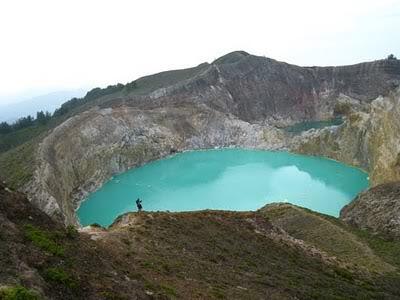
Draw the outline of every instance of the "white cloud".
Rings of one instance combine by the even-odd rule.
[[[80,1],[72,0],[1,0],[0,5],[0,102],[4,95],[33,89],[46,90],[62,89],[72,87],[104,85],[131,81],[138,77],[163,70],[193,66],[204,61],[210,61],[230,51],[241,49],[254,54],[263,55],[301,65],[321,65],[346,64],[381,58],[392,52],[399,55],[400,9],[399,1],[382,0],[378,1],[297,1],[217,0],[190,1],[178,0],[114,1],[90,0]]]

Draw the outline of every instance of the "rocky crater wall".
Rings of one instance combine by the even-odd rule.
[[[382,184],[360,194],[352,202],[344,207],[341,212],[340,217],[345,222],[363,229],[367,229],[375,233],[379,233],[392,238],[400,239],[400,182],[392,182],[388,183]]]
[[[285,146],[285,136],[281,131],[272,127],[248,123],[228,114],[224,114],[201,105],[197,107],[162,108],[149,110],[140,110],[130,107],[123,106],[115,108],[95,108],[70,119],[55,129],[41,143],[38,154],[38,166],[33,179],[25,189],[32,200],[43,210],[49,214],[62,220],[67,224],[76,223],[75,210],[85,196],[98,188],[113,175],[155,159],[164,157],[179,151],[220,147],[237,147],[271,149],[279,149]]]
[[[368,171],[370,175],[370,181],[373,186],[384,183],[400,180],[400,89],[397,89],[385,97],[380,96],[369,104],[359,106],[356,101],[349,101],[350,108],[346,117],[346,122],[340,127],[327,128],[320,130],[312,130],[294,138],[290,146],[293,151],[306,154],[319,155],[328,157],[356,166],[360,167]]]
[[[400,82],[400,60],[385,60],[342,67],[316,67],[304,68],[241,52],[226,55],[211,64],[205,64],[191,77],[140,95],[133,92],[99,99],[86,110],[72,117],[51,131],[42,141],[38,149],[36,170],[32,179],[24,188],[32,201],[44,211],[67,224],[76,223],[75,210],[84,197],[98,188],[113,175],[155,159],[162,158],[178,151],[219,147],[240,147],[266,149],[287,149],[296,152],[330,157],[349,164],[361,167],[370,172],[373,185],[399,178],[399,90],[390,93]],[[273,126],[282,126],[301,121],[327,119],[339,112],[347,114],[346,121],[343,126],[310,131],[298,136],[292,136]]]
[[[34,177],[25,190],[39,207],[51,215],[59,218],[68,224],[76,222],[75,210],[83,198],[98,188],[113,175],[180,151],[221,147],[239,147],[272,150],[288,150],[299,153],[329,157],[342,162],[362,168],[370,173],[370,181],[373,186],[383,183],[400,180],[400,90],[396,90],[385,97],[379,97],[371,102],[362,105],[357,101],[349,97],[339,100],[349,105],[344,124],[317,130],[310,130],[294,137],[273,126],[248,123],[228,113],[221,113],[202,104],[144,110],[126,106],[120,106],[113,108],[94,108],[70,119],[52,131],[42,142],[39,148],[37,169]]]
[[[400,60],[381,60],[340,67],[302,67],[281,62],[269,58],[251,55],[244,52],[233,52],[222,57],[211,64],[203,64],[199,71],[189,78],[154,90],[147,94],[137,95],[134,90],[128,94],[117,99],[109,97],[105,103],[101,103],[101,107],[112,107],[118,102],[125,105],[143,109],[151,109],[168,106],[179,106],[194,103],[202,103],[215,110],[225,113],[230,113],[239,119],[252,123],[267,123],[281,126],[301,121],[326,119],[331,118],[334,112],[334,108],[341,94],[346,95],[363,103],[369,103],[380,95],[386,96],[391,90],[400,85]]]

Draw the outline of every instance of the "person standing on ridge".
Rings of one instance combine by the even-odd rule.
[[[139,212],[142,211],[142,207],[143,209],[141,202],[142,204],[142,200],[140,200],[139,197],[136,201],[136,205]]]

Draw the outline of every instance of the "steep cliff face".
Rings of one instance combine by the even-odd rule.
[[[291,149],[302,153],[324,155],[371,170],[373,181],[377,183],[399,176],[397,169],[397,127],[390,124],[398,114],[396,103],[398,99],[392,95],[370,102],[380,94],[389,95],[391,89],[400,83],[400,60],[384,60],[343,67],[318,67],[304,68],[241,52],[235,52],[222,57],[211,64],[203,64],[191,69],[161,73],[137,80],[114,94],[103,96],[85,106],[82,112],[72,117],[51,131],[43,140],[36,155],[37,163],[33,178],[24,188],[34,202],[42,209],[51,215],[61,217],[67,224],[76,222],[74,212],[80,200],[96,189],[114,174],[178,151],[194,149],[232,146],[267,149]],[[273,126],[289,124],[302,120],[317,120],[329,118],[342,106],[347,107],[349,100],[356,113],[350,115],[346,124],[335,131],[325,130],[308,133],[294,139]],[[365,114],[360,108],[368,108]],[[380,143],[390,139],[384,146]]]
[[[369,171],[372,185],[376,185],[387,182],[400,180],[400,88],[385,97],[379,97],[367,105],[363,105],[363,110],[350,111],[344,124],[340,127],[328,128],[306,132],[299,136],[295,137],[292,145],[292,149],[297,152],[325,156],[357,166],[361,167]]]
[[[390,89],[399,84],[400,74],[400,61],[385,60],[342,67],[324,67],[304,68],[261,57],[248,56],[234,63],[218,66],[220,76],[222,84],[229,91],[237,105],[237,109],[234,113],[241,118],[248,121],[263,121],[267,119],[299,120],[322,119],[332,117],[332,109],[341,93],[363,101],[370,101],[381,95],[387,94]]]
[[[156,107],[186,102],[203,103],[212,108],[224,112],[229,112],[241,119],[250,122],[273,122],[279,125],[296,122],[301,120],[320,119],[325,119],[332,116],[334,107],[340,94],[344,94],[364,102],[371,101],[380,95],[385,95],[400,83],[400,60],[383,60],[340,67],[312,67],[308,68],[292,65],[267,58],[250,55],[244,52],[234,52],[222,57],[211,64],[203,67],[189,78],[166,87],[154,90],[148,95],[137,96],[134,89],[126,98],[122,97],[120,101],[134,106],[149,107]],[[114,101],[107,101],[109,105]]]

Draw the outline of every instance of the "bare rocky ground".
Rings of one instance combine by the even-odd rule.
[[[393,182],[380,185],[360,194],[349,204],[344,207],[341,212],[340,218],[344,221],[354,226],[361,228],[370,230],[372,232],[381,234],[391,238],[400,239],[400,182]]]

